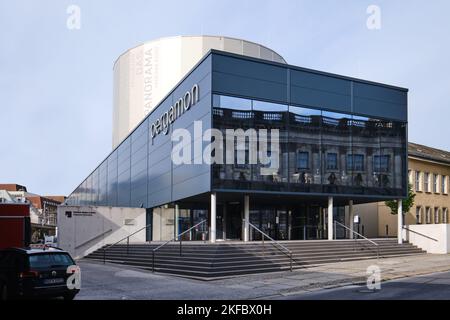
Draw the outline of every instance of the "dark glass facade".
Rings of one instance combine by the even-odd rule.
[[[226,145],[226,130],[231,128],[252,129],[278,129],[280,146],[278,164],[278,169],[268,173],[264,171],[264,166],[257,164],[250,164],[250,138],[246,139],[245,164],[213,164],[213,188],[217,190],[250,190],[324,194],[390,196],[402,197],[406,179],[406,122],[339,113],[299,106],[291,106],[219,95],[213,95],[213,126],[222,131]],[[270,144],[266,144],[270,153]]]

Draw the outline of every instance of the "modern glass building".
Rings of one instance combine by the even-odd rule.
[[[250,230],[248,221],[278,240],[320,239],[334,237],[330,222],[336,220],[345,223],[345,206],[407,197],[407,89],[361,80],[234,54],[211,50],[173,89],[153,110],[71,194],[65,204],[72,206],[99,206],[147,208],[148,240],[167,240],[204,220],[208,221],[182,237],[186,240],[259,240],[261,235]],[[242,144],[233,138],[234,154],[232,163],[208,163],[203,160],[203,153],[213,140],[202,134],[213,127],[223,133],[223,145],[227,144],[227,130],[242,129],[248,139]],[[270,162],[263,164],[249,161],[252,156],[252,132],[270,131],[277,129],[279,149],[276,153],[268,143],[267,155],[271,156]],[[189,163],[175,163],[172,159],[179,143],[171,136],[177,128],[190,135],[191,152],[182,154]],[[219,149],[212,153],[223,153],[224,157],[231,157],[229,152]],[[344,235],[336,230],[338,238]],[[277,166],[272,166],[275,158]]]

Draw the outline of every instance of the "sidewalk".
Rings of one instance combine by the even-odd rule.
[[[354,284],[364,284],[367,280],[366,270],[368,266],[377,265],[381,270],[382,281],[450,270],[450,255],[438,255],[422,254],[424,255],[407,256],[392,258],[344,262],[336,263],[296,270],[243,276],[209,281],[203,281],[150,272],[126,266],[110,264],[104,265],[100,263],[83,260],[79,262],[82,272],[82,289],[76,299],[212,299],[265,299],[278,298],[323,289],[334,288]]]
[[[382,281],[446,271],[450,271],[450,255],[436,255],[427,254],[419,255],[398,257],[382,259],[376,259],[333,263],[324,265],[286,272],[238,277],[224,280],[214,281],[217,285],[222,284],[228,287],[241,288],[245,288],[257,291],[260,289],[272,289],[277,293],[273,296],[295,294],[317,290],[339,287],[347,285],[366,283],[367,279],[367,267],[375,265],[380,268]],[[272,296],[259,296],[258,298],[269,298]]]

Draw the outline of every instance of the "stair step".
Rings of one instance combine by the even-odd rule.
[[[240,243],[201,244],[183,243],[182,249],[183,255],[179,256],[179,243],[170,244],[158,250],[155,256],[155,271],[197,278],[209,278],[265,272],[272,272],[290,269],[290,257],[269,242],[264,245],[259,241],[246,244]],[[306,266],[317,265],[335,262],[360,260],[377,258],[377,250],[375,246],[363,240],[345,240],[327,241],[320,240],[316,241],[304,241],[280,242],[292,252],[293,261],[292,268],[302,268]],[[141,244],[129,244],[127,253],[127,245],[121,244],[107,248],[105,256],[107,262],[133,266],[151,271],[153,262],[153,249],[159,246],[158,244],[139,243]],[[380,258],[410,255],[424,254],[424,251],[409,243],[399,245],[396,240],[388,239],[375,239],[378,245]],[[88,255],[85,259],[104,261],[104,247]]]

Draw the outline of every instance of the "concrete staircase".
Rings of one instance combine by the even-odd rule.
[[[170,243],[156,252],[155,259],[155,271],[183,276],[205,279],[238,275],[280,271],[290,269],[290,258],[269,242],[232,243],[228,242],[214,244],[204,243],[195,243],[183,242],[181,257],[180,254],[179,243]],[[320,240],[316,241],[300,241],[278,242],[292,251],[293,260],[293,268],[296,269],[308,266],[336,262],[377,258],[377,251],[375,246],[364,240],[337,240],[333,241]],[[156,248],[159,244],[130,244],[127,251],[127,244],[119,244],[106,249],[106,262],[121,264],[152,270],[152,249]],[[426,252],[408,243],[399,245],[395,239],[374,239],[379,246],[379,252],[380,258],[422,254]],[[103,261],[103,250],[99,249],[84,258],[89,259]]]

